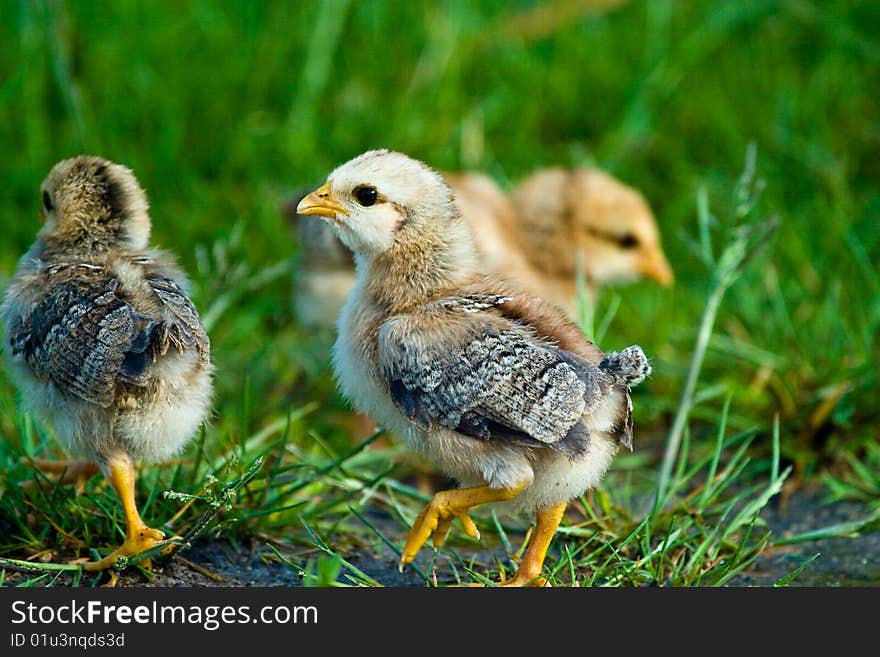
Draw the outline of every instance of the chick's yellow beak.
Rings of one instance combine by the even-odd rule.
[[[642,263],[640,268],[642,275],[657,282],[663,286],[670,286],[674,281],[674,274],[666,258],[661,254],[654,254]]]
[[[316,215],[331,218],[335,218],[339,214],[347,216],[349,213],[338,201],[335,197],[332,190],[332,181],[328,180],[322,187],[307,195],[300,201],[296,209],[297,214],[304,215]]]

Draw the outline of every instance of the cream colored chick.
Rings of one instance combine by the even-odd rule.
[[[665,285],[672,283],[673,273],[664,254],[653,213],[641,194],[601,170],[586,168],[572,169],[551,168],[534,173],[519,184],[511,193],[512,201],[519,213],[519,245],[532,266],[542,274],[544,280],[542,288],[546,299],[572,311],[576,294],[578,268],[582,266],[589,291],[594,292],[600,285],[646,277]]]
[[[102,570],[115,564],[118,559],[160,545],[164,534],[145,525],[135,503],[135,464],[156,462],[177,455],[205,419],[212,392],[209,341],[197,312],[183,289],[187,281],[171,256],[148,248],[150,225],[147,198],[130,169],[97,157],[79,156],[56,163],[40,187],[45,222],[30,250],[23,256],[5,296],[0,313],[6,330],[4,346],[26,408],[48,423],[69,452],[85,460],[71,463],[37,462],[39,468],[66,475],[62,481],[86,478],[100,469],[119,495],[127,523],[124,543],[101,560],[84,565],[87,570]]]
[[[554,308],[498,279],[481,274],[468,225],[460,219],[451,190],[438,173],[403,154],[381,150],[365,153],[332,171],[325,185],[300,201],[298,213],[323,217],[355,254],[358,278],[340,318],[332,365],[342,392],[359,408],[466,487],[437,493],[416,519],[402,553],[400,568],[411,561],[432,534],[435,547],[443,543],[453,519],[458,517],[468,535],[480,537],[468,509],[479,504],[496,503],[537,517],[537,528],[511,585],[540,584],[544,557],[569,500],[599,482],[620,445],[632,446],[632,420],[629,390],[651,372],[646,357],[637,345],[606,356]]]

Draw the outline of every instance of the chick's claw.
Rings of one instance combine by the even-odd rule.
[[[172,546],[172,540],[165,541],[164,532],[145,526],[135,530],[128,535],[122,545],[105,557],[97,561],[84,564],[83,569],[87,571],[96,571],[105,570],[114,566],[120,558],[126,558],[168,543],[169,551]],[[151,559],[146,559],[140,562],[145,568],[151,568]]]
[[[513,588],[528,587],[548,587],[553,588],[546,578],[539,576],[533,577],[523,576],[517,573],[517,575],[511,579],[503,582],[498,585],[501,587],[509,587]]]
[[[466,534],[480,541],[480,533],[473,521],[466,512],[457,512],[454,516],[442,517],[438,520],[437,526],[433,535],[433,546],[437,548],[441,547],[444,543],[452,524],[453,518],[458,518],[460,521]]]
[[[399,567],[401,571],[406,564],[410,563],[429,537],[434,533],[434,547],[442,546],[453,519],[459,518],[466,534],[478,540],[481,534],[467,512],[473,507],[482,504],[512,499],[528,485],[525,481],[512,487],[506,488],[493,488],[487,485],[438,492],[417,517],[409,533],[400,561]]]
[[[145,527],[139,531],[139,538],[143,541],[151,541],[160,542],[165,538],[165,534],[161,531],[149,527]]]
[[[433,533],[433,547],[438,548],[444,544],[453,520],[458,517],[466,534],[478,540],[480,539],[480,533],[475,524],[468,514],[469,506],[463,507],[456,504],[457,498],[456,491],[443,491],[436,494],[417,517],[408,535],[406,544],[402,553],[399,565],[400,570],[413,561],[417,553]]]

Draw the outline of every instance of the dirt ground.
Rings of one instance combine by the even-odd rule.
[[[818,553],[819,557],[810,564],[791,582],[790,586],[826,586],[837,587],[860,586],[880,586],[880,528],[855,538],[839,538],[805,542],[765,551],[748,571],[742,573],[730,582],[730,586],[768,586],[795,569],[806,560]],[[818,492],[794,494],[782,510],[778,504],[770,506],[762,516],[776,537],[789,537],[827,526],[864,519],[869,511],[865,505],[848,502],[825,504]]]

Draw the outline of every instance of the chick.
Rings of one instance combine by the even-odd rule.
[[[79,156],[56,163],[41,186],[43,225],[32,248],[22,257],[0,308],[5,330],[4,346],[26,407],[51,425],[68,451],[85,459],[73,464],[35,463],[50,470],[85,476],[101,470],[120,498],[127,524],[124,543],[104,558],[84,565],[85,570],[103,570],[115,564],[118,559],[160,545],[165,535],[143,523],[135,501],[135,464],[165,460],[180,451],[206,417],[212,392],[209,340],[196,310],[183,289],[186,280],[171,256],[147,247],[151,227],[146,196],[130,169],[95,156]]]
[[[541,571],[548,548],[569,500],[600,481],[620,444],[632,447],[632,420],[629,390],[651,372],[643,351],[636,345],[606,356],[554,307],[515,289],[500,279],[482,274],[468,226],[459,217],[451,191],[441,176],[424,164],[399,153],[380,150],[367,152],[332,171],[324,185],[299,202],[298,213],[323,217],[355,253],[358,279],[343,309],[332,364],[341,390],[355,405],[466,487],[436,493],[414,522],[401,555],[401,570],[432,535],[435,547],[443,544],[453,519],[458,518],[469,536],[480,537],[468,511],[477,504],[500,503],[509,510],[536,515],[536,530],[511,585],[542,584]]]
[[[571,169],[551,168],[536,172],[518,184],[510,196],[519,213],[519,244],[532,266],[543,274],[545,298],[570,310],[574,307],[579,266],[583,270],[589,292],[594,293],[597,287],[610,283],[646,277],[667,286],[673,282],[673,273],[663,251],[653,213],[641,194],[601,170],[588,168]]]

